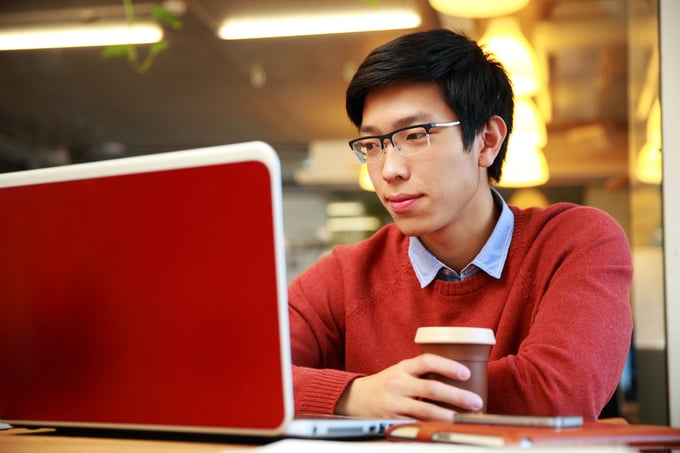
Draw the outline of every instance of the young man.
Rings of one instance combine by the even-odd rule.
[[[458,362],[429,354],[420,355],[413,338],[419,326],[471,326],[492,328],[497,339],[489,361],[487,413],[554,415],[579,415],[594,421],[617,387],[628,351],[632,328],[629,294],[632,272],[629,244],[617,222],[597,209],[561,203],[545,209],[519,209],[508,205],[491,186],[500,178],[513,116],[513,91],[503,68],[468,38],[443,29],[402,36],[373,51],[360,66],[347,91],[347,111],[361,137],[349,143],[359,162],[366,162],[377,196],[395,221],[359,244],[335,248],[290,284],[289,297],[296,412],[450,420],[453,411],[435,403],[446,403],[475,412],[483,406],[479,395],[422,376],[434,372],[462,382],[469,377],[469,370]]]

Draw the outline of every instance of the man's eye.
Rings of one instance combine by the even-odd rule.
[[[362,148],[367,152],[375,151],[375,150],[380,148],[379,144],[375,142],[366,142],[362,144]]]
[[[419,140],[424,138],[427,134],[423,131],[420,131],[416,132],[412,132],[407,135],[406,139],[410,141],[411,140]]]

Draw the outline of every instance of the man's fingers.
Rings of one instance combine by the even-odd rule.
[[[438,355],[426,353],[403,362],[406,368],[406,372],[414,376],[421,376],[428,373],[435,373],[456,380],[464,381],[470,378],[470,370],[464,365],[458,362]]]

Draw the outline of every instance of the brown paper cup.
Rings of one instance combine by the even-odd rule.
[[[430,353],[440,355],[457,361],[468,367],[471,373],[470,379],[466,381],[458,381],[433,373],[428,373],[424,377],[437,380],[476,393],[483,399],[484,405],[480,412],[486,412],[487,384],[487,368],[491,346],[496,343],[492,329],[471,327],[420,327],[416,333],[415,342],[420,345],[421,353]],[[444,405],[458,412],[465,412],[465,410],[451,405]]]

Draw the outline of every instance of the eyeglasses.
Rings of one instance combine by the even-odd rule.
[[[430,145],[430,132],[433,128],[444,127],[450,127],[459,125],[461,121],[451,121],[449,122],[429,123],[410,126],[396,130],[384,135],[368,136],[362,137],[349,141],[349,145],[353,152],[357,160],[361,164],[375,162],[380,160],[385,151],[385,141],[389,140],[392,146],[400,155],[405,156],[419,153],[428,149]]]

